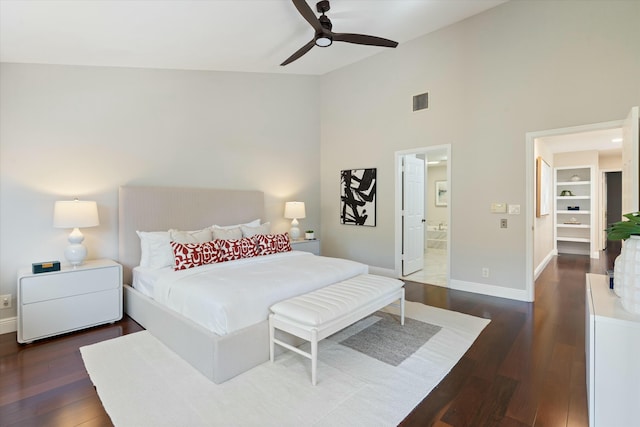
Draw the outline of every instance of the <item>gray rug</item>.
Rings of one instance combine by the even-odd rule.
[[[440,331],[442,327],[405,317],[405,326],[400,325],[400,317],[384,312],[378,312],[361,322],[369,325],[362,329],[362,325],[353,325],[341,332],[338,342],[361,353],[393,366],[397,366],[413,354],[431,338]],[[351,336],[343,338],[346,334]]]

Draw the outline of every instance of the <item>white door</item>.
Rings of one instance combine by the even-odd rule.
[[[403,258],[402,266],[404,276],[420,270],[424,267],[424,224],[425,220],[424,203],[424,193],[425,165],[424,160],[416,158],[415,155],[408,156],[404,156],[403,163]]]
[[[639,129],[639,107],[632,108],[623,125],[622,170],[622,214],[640,211],[640,170],[639,166],[640,158],[639,146],[640,142]]]

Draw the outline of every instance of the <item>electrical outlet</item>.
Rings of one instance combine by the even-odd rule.
[[[0,295],[0,308],[3,309],[11,308],[12,306],[12,295],[10,294],[6,294],[4,295]]]
[[[500,228],[507,228],[507,219],[501,219],[500,222]]]
[[[483,269],[482,267],[482,277],[487,278],[489,277],[489,268],[484,267]]]

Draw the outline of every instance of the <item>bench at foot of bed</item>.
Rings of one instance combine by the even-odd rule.
[[[401,324],[404,325],[404,283],[397,279],[365,274],[326,287],[303,295],[282,301],[272,306],[269,318],[270,360],[274,361],[275,343],[312,360],[311,384],[316,385],[317,350],[319,341],[343,329],[395,301],[400,302]],[[309,353],[275,338],[275,328],[311,342],[311,352]]]

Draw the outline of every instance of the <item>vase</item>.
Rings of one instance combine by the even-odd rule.
[[[620,297],[623,308],[630,312],[640,314],[640,236],[630,236],[627,240],[623,241],[621,253],[616,259],[614,263],[614,292]]]

